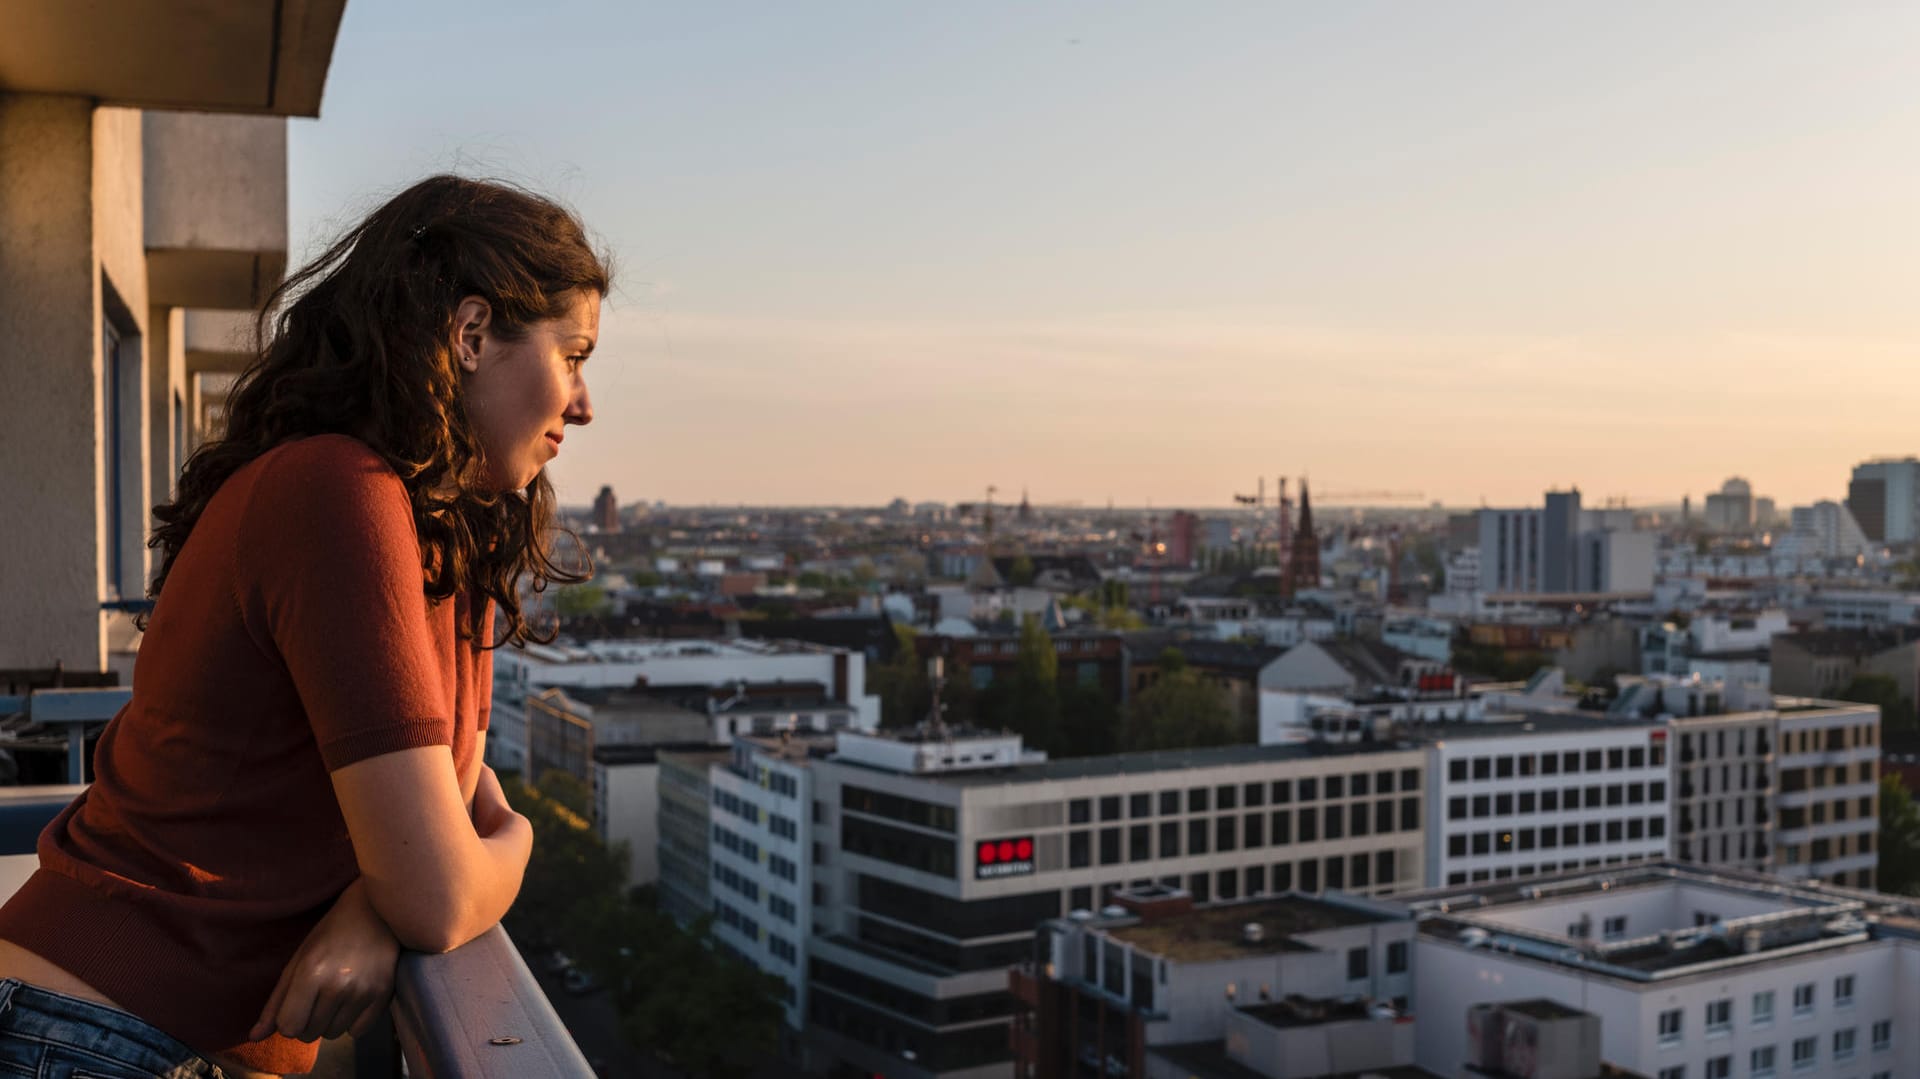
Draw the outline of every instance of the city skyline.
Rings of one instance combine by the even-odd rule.
[[[1920,90],[1906,74],[1920,11],[1811,10],[1783,4],[1578,12],[1492,4],[1428,10],[1372,5],[1192,12],[1133,5],[974,12],[829,6],[755,13],[563,5],[540,9],[348,6],[322,120],[292,125],[290,195],[295,260],[384,193],[438,168],[506,176],[567,198],[604,237],[623,270],[590,375],[601,420],[572,437],[552,472],[566,502],[587,501],[600,484],[669,503],[878,504],[895,496],[976,501],[989,482],[1092,504],[1218,505],[1258,473],[1314,476],[1337,488],[1416,490],[1451,506],[1525,504],[1551,486],[1671,503],[1741,474],[1784,506],[1842,498],[1854,463],[1916,450],[1897,388],[1913,359],[1920,320],[1903,287],[1920,232],[1910,196],[1920,178]],[[440,47],[453,23],[483,27],[513,49],[475,58]]]

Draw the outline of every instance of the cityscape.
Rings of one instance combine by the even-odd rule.
[[[379,1022],[321,1043],[313,1076],[986,1079],[1910,1079],[1920,1061],[1920,443],[1901,406],[1915,330],[1897,273],[1915,215],[1885,191],[1920,175],[1904,130],[1856,143],[1899,109],[1915,18],[1753,11],[1747,20],[1395,12],[1152,14],[767,13],[764,22],[665,9],[564,6],[597,40],[554,43],[540,12],[313,0],[162,2],[113,24],[51,2],[0,15],[0,506],[11,524],[0,579],[0,900],[42,870],[43,830],[111,773],[95,754],[133,701],[162,561],[153,533],[189,462],[222,445],[272,297],[372,196],[432,172],[510,173],[579,207],[617,257],[599,359],[568,358],[594,394],[538,474],[564,575],[517,582],[532,633],[476,648],[484,763],[534,835],[522,885],[497,926],[442,953],[404,948]],[[570,71],[614,107],[583,118],[560,91],[450,68],[422,42],[486,40],[492,65]],[[1757,96],[1729,113],[1713,79]],[[460,830],[483,833],[472,786]],[[1881,217],[1841,219],[1852,195]]]

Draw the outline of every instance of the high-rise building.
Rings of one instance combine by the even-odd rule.
[[[1846,505],[1869,540],[1884,544],[1905,544],[1920,539],[1920,459],[1908,457],[1901,459],[1878,459],[1860,464],[1853,469]]]
[[[617,500],[611,486],[603,486],[594,501],[592,515],[593,525],[600,532],[607,533],[620,531],[621,525]]]
[[[1726,481],[1719,492],[1707,495],[1705,503],[1705,522],[1708,529],[1714,532],[1739,534],[1751,531],[1755,522],[1755,504],[1750,483],[1743,478],[1733,477]]]
[[[1578,489],[1565,492],[1554,491],[1546,493],[1541,525],[1541,591],[1555,593],[1575,591],[1576,542],[1581,526],[1581,496]]]

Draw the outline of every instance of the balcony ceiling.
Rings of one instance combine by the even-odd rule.
[[[103,104],[158,109],[243,112],[283,116],[317,116],[336,35],[346,0],[144,0],[9,0],[0,10],[0,91],[66,94],[92,98]]]

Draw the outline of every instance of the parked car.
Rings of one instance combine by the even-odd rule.
[[[570,968],[565,973],[563,980],[563,986],[567,992],[576,996],[589,994],[600,988],[600,984],[589,972],[576,968]]]

